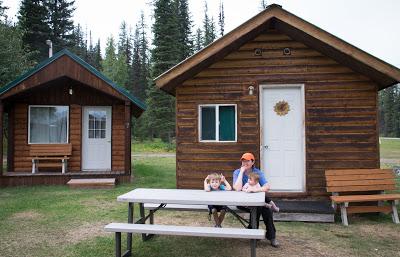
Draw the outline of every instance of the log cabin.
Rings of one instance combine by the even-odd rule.
[[[125,89],[117,85],[87,63],[74,54],[67,50],[62,50],[38,65],[30,71],[0,89],[0,156],[3,161],[3,141],[7,143],[7,167],[4,171],[0,165],[0,186],[48,184],[65,184],[70,178],[114,178],[121,182],[129,181],[131,177],[131,122],[132,116],[139,117],[145,109],[145,105]],[[3,139],[3,131],[7,131],[6,140]]]
[[[276,197],[317,199],[327,197],[324,173],[327,169],[380,168],[378,112],[378,91],[400,82],[400,70],[287,11],[274,3],[246,22],[156,78],[156,86],[176,98],[176,176],[178,188],[201,188],[203,179],[211,172],[221,172],[228,178],[232,179],[232,171],[240,167],[240,157],[245,152],[252,152],[256,158],[256,165],[264,171],[271,186],[271,195]]]

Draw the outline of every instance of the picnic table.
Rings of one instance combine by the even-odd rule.
[[[265,195],[263,192],[255,193],[250,193],[231,191],[217,191],[207,192],[203,190],[177,189],[162,189],[138,188],[117,197],[118,202],[128,202],[128,224],[143,224],[148,225],[146,229],[138,227],[134,228],[147,233],[142,233],[142,239],[146,240],[151,237],[155,229],[159,230],[160,234],[168,234],[181,235],[204,236],[239,238],[246,238],[250,239],[251,252],[251,256],[255,256],[256,238],[260,238],[260,233],[264,239],[265,235],[263,230],[256,229],[257,219],[256,213],[257,207],[265,205]],[[145,216],[144,203],[160,204],[157,209],[162,209],[166,204],[189,205],[215,205],[238,206],[247,206],[251,211],[250,215],[252,228],[251,230],[244,228],[210,228],[206,231],[207,228],[186,227],[182,226],[171,228],[174,226],[150,225],[145,224],[147,219],[152,215]],[[132,249],[132,233],[127,232],[127,250],[123,256],[130,256]],[[140,218],[134,222],[134,203],[139,204]],[[118,230],[112,230],[110,226],[108,231],[115,232]],[[129,229],[121,232],[133,231]],[[204,233],[200,233],[202,229]],[[254,235],[249,233],[254,232]]]

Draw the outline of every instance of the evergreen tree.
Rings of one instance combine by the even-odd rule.
[[[204,32],[203,41],[203,46],[206,46],[213,42],[215,40],[216,36],[215,26],[214,19],[212,16],[210,20],[210,17],[209,19],[207,2],[205,2],[204,16],[203,23],[203,34]]]
[[[128,31],[127,24],[124,20],[121,24],[120,29],[118,45],[118,53],[125,55],[126,63],[128,66],[131,65],[132,53],[132,45],[130,32]]]
[[[132,86],[129,90],[137,97],[142,100],[146,99],[145,98],[145,85],[140,84],[141,68],[141,60],[142,62],[140,55],[140,31],[139,24],[137,24],[134,32],[133,39],[133,52],[132,59],[131,72],[133,80]]]
[[[32,61],[27,49],[24,47],[22,38],[23,34],[19,27],[11,24],[8,20],[4,11],[8,8],[3,7],[1,0],[0,3],[0,50],[0,88],[19,76],[33,65]]]
[[[53,44],[54,51],[58,51],[66,47],[71,46],[71,42],[73,38],[73,31],[74,27],[72,19],[73,13],[75,9],[74,4],[76,0],[46,0],[45,4],[47,8],[49,15],[49,25],[51,29],[51,35],[50,39],[52,40]]]
[[[120,86],[125,87],[128,79],[128,70],[125,57],[123,53],[116,54],[116,49],[114,40],[113,36],[110,36],[107,41],[105,52],[105,57],[102,63],[103,72],[107,77]]]
[[[22,0],[19,11],[18,16],[18,24],[20,28],[23,33],[22,37],[23,45],[32,52],[31,57],[33,61],[38,62],[48,58],[48,47],[46,44],[46,40],[50,39],[50,28],[48,24],[48,15],[46,7],[43,0]]]
[[[203,45],[203,39],[202,35],[203,33],[201,29],[199,28],[196,30],[195,43],[194,49],[196,52],[202,49]]]
[[[93,50],[93,65],[98,71],[102,70],[102,61],[101,48],[100,39],[98,39],[98,41]]]
[[[267,8],[268,6],[267,1],[265,0],[261,0],[260,3],[260,11],[261,11]]]
[[[219,8],[219,18],[218,22],[220,31],[220,36],[223,36],[224,34],[225,19],[224,10],[223,2],[221,0]]]
[[[83,32],[82,28],[80,24],[78,24],[74,29],[72,34],[73,36],[71,42],[70,50],[86,61],[88,60],[88,52],[87,47],[88,49],[86,37]]]
[[[172,15],[177,8],[173,0],[156,0],[154,3],[154,15],[153,34],[154,38],[153,43],[154,47],[152,51],[152,69],[151,74],[153,79],[173,66],[177,63],[180,56],[179,50],[178,33],[177,28],[179,28],[176,16]],[[149,117],[146,121],[146,125],[151,134],[161,137],[162,140],[171,142],[171,138],[174,136],[175,130],[175,99],[169,95],[157,88],[153,81],[148,90],[148,97],[146,102],[148,107],[146,116]]]
[[[178,58],[179,61],[183,60],[190,56],[193,52],[193,43],[191,34],[192,22],[189,11],[188,4],[188,0],[176,0],[176,4],[178,21],[178,40],[179,46],[178,44],[180,56]]]

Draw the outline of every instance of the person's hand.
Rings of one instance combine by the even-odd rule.
[[[225,182],[226,181],[225,177],[221,174],[221,183]]]
[[[246,170],[246,166],[241,166],[240,171],[242,173],[244,173]]]
[[[207,178],[206,176],[205,181],[208,181],[210,176],[211,175],[207,175]]]

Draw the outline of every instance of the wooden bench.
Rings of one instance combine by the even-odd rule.
[[[363,213],[376,212],[391,213],[393,222],[396,223],[400,223],[396,206],[400,198],[400,194],[385,194],[385,190],[396,190],[395,174],[389,169],[352,169],[350,170],[326,170],[325,173],[327,187],[327,191],[332,193],[331,199],[334,209],[338,203],[340,205],[341,217],[343,225],[348,226],[347,213]],[[350,205],[350,203],[362,203],[364,202],[378,202],[378,204],[374,206],[370,206]],[[388,201],[390,205],[383,205],[384,201]],[[347,195],[338,195],[342,193]]]
[[[265,230],[259,229],[228,228],[203,227],[183,226],[164,225],[142,224],[116,223],[111,223],[105,226],[105,231],[115,233],[115,238],[116,242],[115,249],[116,257],[121,257],[121,233],[148,234],[170,235],[179,236],[209,237],[222,238],[232,238],[256,240],[257,239],[265,239]],[[255,249],[255,245],[251,243],[251,256],[256,257]]]
[[[72,152],[72,144],[31,144],[29,151],[30,159],[32,159],[32,172],[33,174],[37,172],[39,167],[61,167],[63,175],[67,170],[67,161]]]

